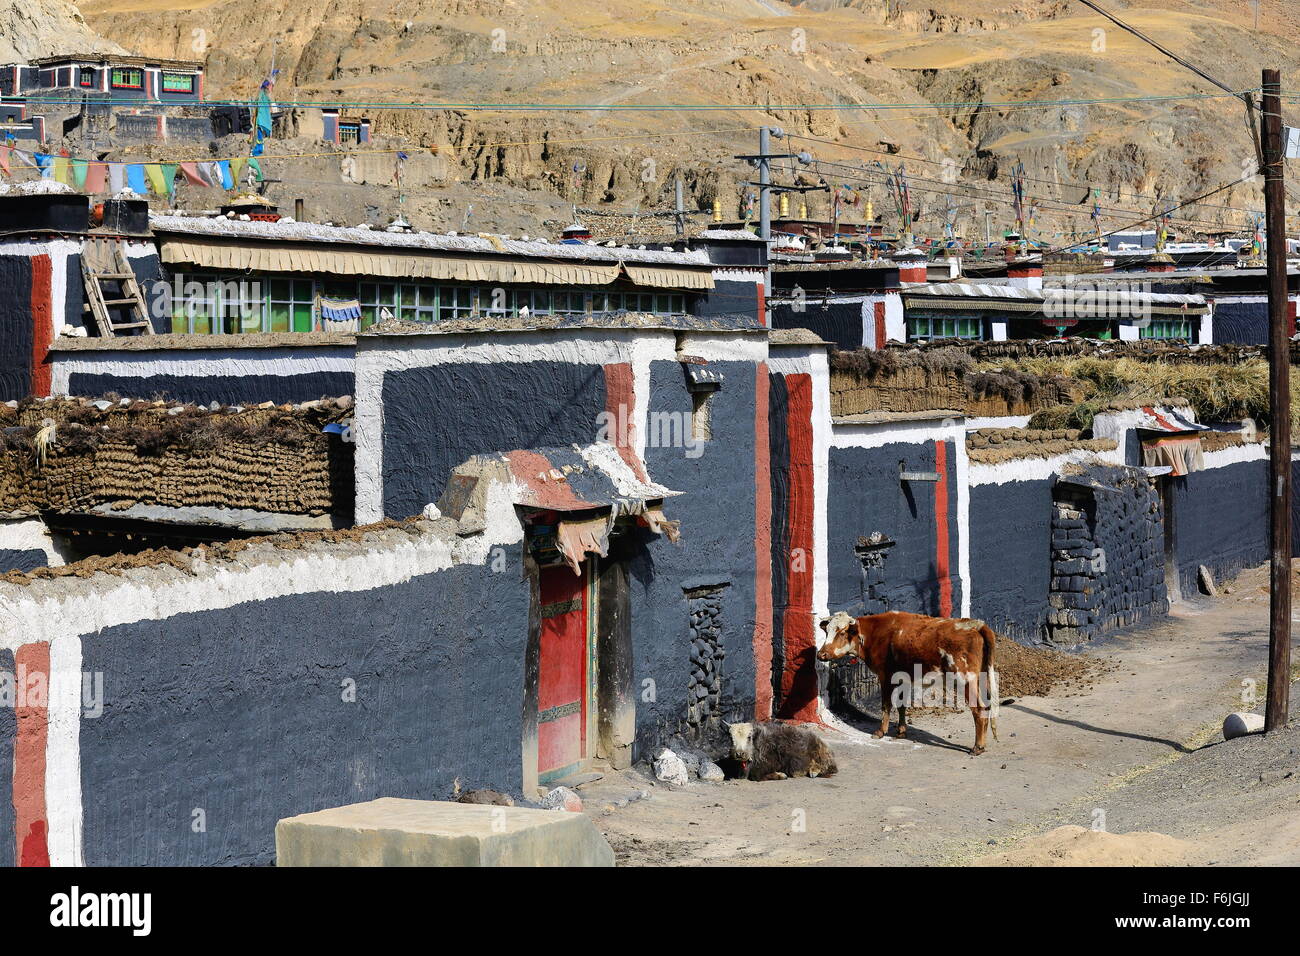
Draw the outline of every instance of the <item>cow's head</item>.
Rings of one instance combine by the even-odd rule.
[[[746,767],[753,757],[753,744],[754,724],[746,723],[733,723],[728,726],[732,744],[732,756]]]
[[[858,647],[859,632],[857,619],[842,610],[821,621],[820,626],[828,637],[818,650],[816,656],[818,660],[825,662],[838,660],[848,656],[856,656],[860,654]]]

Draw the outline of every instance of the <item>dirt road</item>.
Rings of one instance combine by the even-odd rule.
[[[1189,842],[1180,855],[1156,862],[1300,863],[1300,735],[1292,731],[1225,744],[1218,729],[1227,712],[1242,709],[1243,681],[1254,680],[1263,688],[1267,657],[1267,597],[1265,568],[1245,572],[1216,599],[1180,606],[1166,622],[1107,641],[1087,651],[1116,664],[1085,692],[1022,699],[1001,709],[1000,742],[978,759],[967,754],[973,730],[969,715],[928,712],[915,718],[907,742],[827,731],[841,769],[836,777],[761,783],[734,781],[673,789],[635,771],[612,773],[581,789],[586,807],[624,865],[687,864],[953,864],[1040,845],[1039,835],[1066,823],[1116,834],[1154,830]],[[649,797],[625,802],[639,790]]]

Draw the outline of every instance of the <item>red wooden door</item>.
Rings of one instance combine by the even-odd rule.
[[[538,783],[546,784],[578,771],[586,754],[587,706],[589,676],[587,574],[575,575],[569,567],[563,565],[542,568],[540,574],[541,621],[538,678]]]

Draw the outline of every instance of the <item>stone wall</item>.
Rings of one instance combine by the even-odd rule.
[[[1143,624],[1167,613],[1164,564],[1163,515],[1158,492],[1142,473],[1128,469],[1095,467],[1062,476],[1055,487],[1052,524],[1052,573],[1047,622],[1050,641],[1061,646],[1078,645],[1117,629]]]

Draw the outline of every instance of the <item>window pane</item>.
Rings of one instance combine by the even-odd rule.
[[[290,331],[290,305],[273,302],[270,307],[270,331],[275,332],[286,332]]]
[[[309,304],[294,304],[292,308],[293,322],[293,331],[298,332],[308,332],[313,330],[313,307]]]

